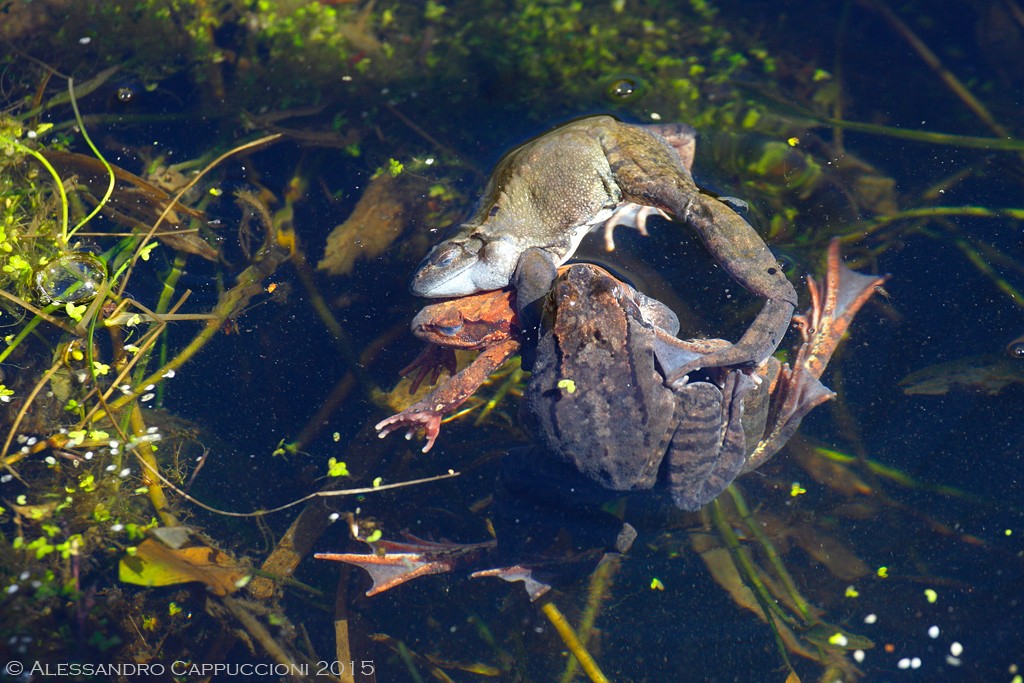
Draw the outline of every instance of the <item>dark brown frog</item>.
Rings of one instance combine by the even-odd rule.
[[[853,315],[883,279],[856,274],[841,265],[836,244],[830,253],[828,290],[823,293],[811,282],[814,310],[796,321],[805,335],[792,370],[771,357],[755,370],[712,369],[704,379],[671,385],[667,379],[679,365],[729,344],[722,340],[681,341],[675,337],[679,323],[668,309],[596,267],[579,263],[558,277],[547,302],[533,375],[524,397],[523,415],[545,447],[609,490],[649,490],[657,482],[663,463],[673,500],[680,509],[696,510],[714,498],[737,476],[762,464],[791,437],[805,413],[834,395],[817,380]]]

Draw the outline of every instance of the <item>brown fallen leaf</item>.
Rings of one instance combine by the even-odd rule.
[[[155,539],[146,539],[136,547],[136,554],[123,557],[119,564],[119,579],[123,582],[150,587],[171,585],[197,581],[205,584],[218,596],[228,595],[244,585],[249,572],[226,553],[206,546],[195,546],[173,550]]]
[[[370,181],[351,214],[344,222],[333,229],[327,239],[324,257],[316,267],[333,275],[346,275],[352,272],[355,261],[360,258],[371,259],[381,254],[411,226],[416,224],[426,211],[428,202],[425,198],[428,186],[424,180],[405,174],[394,177],[387,173],[382,173]]]

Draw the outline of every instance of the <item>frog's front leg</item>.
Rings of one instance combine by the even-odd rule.
[[[603,234],[606,251],[610,252],[615,250],[614,229],[619,226],[631,227],[636,229],[643,236],[648,236],[646,222],[649,217],[657,216],[668,220],[672,220],[663,210],[653,207],[640,205],[632,202],[620,202],[609,217],[603,224]]]
[[[703,357],[698,364],[678,369],[676,377],[668,378],[673,381],[695,368],[752,365],[760,364],[776,350],[789,327],[797,302],[796,292],[772,253],[756,231],[740,216],[724,203],[702,194],[693,194],[679,216],[693,225],[716,260],[731,277],[753,294],[766,300],[764,306],[747,330],[732,347]]]
[[[409,389],[410,394],[415,394],[420,385],[425,381],[430,385],[435,385],[442,371],[447,371],[449,378],[457,373],[457,360],[453,349],[439,346],[429,343],[413,361],[398,373],[404,377],[411,377]]]
[[[479,388],[488,377],[519,349],[519,340],[509,339],[486,348],[466,368],[443,383],[424,399],[375,425],[379,438],[383,438],[392,432],[403,428],[407,429],[406,438],[410,439],[417,429],[424,429],[426,442],[422,450],[425,454],[431,449],[439,433],[442,417],[458,408]]]
[[[516,292],[516,310],[523,330],[529,337],[536,328],[541,313],[539,304],[549,293],[558,274],[556,260],[550,253],[540,248],[532,247],[523,251],[518,260],[511,282]]]

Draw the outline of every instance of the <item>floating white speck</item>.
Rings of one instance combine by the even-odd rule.
[[[330,514],[328,518],[331,523],[335,522],[340,518],[340,514],[338,512],[334,512]]]
[[[959,657],[963,651],[963,647],[958,641],[954,641],[950,646],[950,653],[955,657]]]
[[[147,434],[155,434],[157,433],[159,428],[155,426],[151,426],[147,428]]]
[[[31,437],[27,439],[26,444],[30,446],[31,446],[35,445],[38,441],[39,440],[35,437]]]
[[[9,594],[13,594],[17,592],[19,589],[19,585],[17,584],[11,584],[6,588],[6,592]]]
[[[155,385],[154,384],[150,384],[145,387],[144,388],[145,391],[152,391],[155,389]]]
[[[0,477],[0,483],[6,483],[10,482],[13,478],[13,475],[9,474],[5,474],[1,476]]]
[[[91,43],[92,38],[87,36],[79,39],[79,44],[84,45]]]
[[[119,390],[125,395],[129,395],[132,393],[131,390],[131,386],[127,384],[124,384],[119,386]]]
[[[651,112],[650,115],[651,120],[660,121],[662,117],[659,113],[655,112]]]
[[[853,659],[858,663],[863,663],[865,656],[865,651],[858,649],[853,652]]]
[[[30,573],[27,571],[23,571],[19,576],[19,580],[21,581],[25,581],[26,580],[30,577]]]
[[[899,669],[904,670],[909,669],[911,665],[911,660],[908,658],[903,658],[898,661],[897,666]]]
[[[119,532],[123,530],[124,530],[124,525],[120,523],[115,523],[115,524],[111,526],[111,531],[115,532]]]
[[[864,624],[873,624],[877,622],[877,615],[873,613],[864,617]]]
[[[928,636],[934,639],[938,637],[940,633],[940,628],[936,625],[932,625],[928,630]]]
[[[140,399],[140,401],[145,402],[149,401],[155,398],[155,393],[149,392],[151,393],[144,394]]]
[[[130,468],[123,468],[119,473],[119,477],[124,478],[130,475],[131,471]]]
[[[108,465],[105,469],[105,471],[110,472],[112,472],[116,470],[116,465],[110,464],[112,465]]]
[[[946,661],[948,665],[955,666],[960,666],[962,661],[958,658],[951,655],[946,655]]]
[[[435,159],[432,157],[427,157],[429,158],[425,159],[424,163],[429,166],[435,163]]]
[[[51,465],[51,466],[56,464],[56,459],[52,456],[47,456],[44,460],[44,461],[47,465]]]
[[[94,453],[92,451],[88,451],[83,456],[85,460],[90,460],[94,457]]]
[[[26,137],[30,139],[36,139],[37,135],[36,131],[32,130],[31,130],[26,133]]]
[[[174,377],[176,373],[174,369],[170,369],[162,375],[162,377],[167,378],[172,378]]]

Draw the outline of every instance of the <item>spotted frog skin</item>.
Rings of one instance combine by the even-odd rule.
[[[684,374],[696,368],[756,365],[775,351],[789,325],[796,303],[795,290],[756,231],[727,204],[700,192],[689,173],[695,147],[695,132],[685,125],[640,126],[622,123],[609,116],[593,116],[565,124],[512,150],[496,166],[476,214],[447,240],[436,246],[420,265],[412,280],[411,292],[424,297],[450,297],[513,286],[517,289],[520,310],[547,294],[559,265],[569,260],[586,232],[604,225],[608,245],[615,224],[633,225],[643,232],[647,216],[660,212],[693,227],[717,262],[741,285],[766,301],[764,307],[738,342],[703,354],[675,368],[670,381],[682,383]]]

